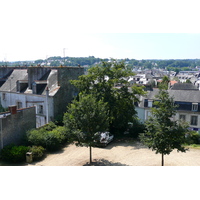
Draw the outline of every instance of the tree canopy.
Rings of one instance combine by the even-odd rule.
[[[124,61],[125,61],[127,68],[131,69],[132,70],[140,68],[146,69],[159,68],[166,69],[169,71],[177,71],[175,72],[184,71],[197,70],[195,66],[199,67],[200,65],[200,59],[176,59],[162,60],[158,59],[144,60],[139,60],[126,58]],[[3,61],[0,62],[0,65],[15,66],[24,65],[31,66],[31,65],[35,66],[39,64],[40,65],[46,65],[48,62],[48,65],[53,66],[59,66],[63,65],[68,66],[76,66],[80,65],[89,68],[100,62],[102,60],[107,62],[107,61],[111,60],[107,58],[104,59],[98,58],[93,57],[95,56],[83,57],[69,57],[53,56],[43,60],[39,59],[34,61],[17,61],[13,62]],[[119,62],[123,59],[118,59]]]
[[[162,167],[164,164],[164,155],[169,154],[175,149],[177,149],[177,151],[185,152],[187,149],[182,145],[185,143],[186,139],[185,134],[190,131],[188,131],[188,125],[181,121],[178,121],[172,120],[173,117],[176,113],[176,106],[174,106],[174,102],[172,97],[169,97],[167,90],[162,90],[162,88],[157,96],[157,100],[154,102],[154,106],[151,110],[152,114],[146,122],[146,129],[145,133],[141,134],[140,137],[141,141],[154,151],[158,153],[162,154]]]
[[[92,95],[86,95],[80,94],[79,96],[79,100],[75,100],[68,106],[67,111],[64,115],[64,124],[71,139],[71,140],[75,141],[76,145],[81,146],[85,146],[90,147],[90,164],[92,161],[91,147],[95,146],[96,142],[94,141],[98,139],[98,137],[99,137],[97,133],[106,131],[108,128],[108,111],[106,103],[105,104],[102,100],[98,100]]]
[[[162,81],[159,85],[160,90],[161,89],[163,89],[167,90],[168,89],[169,81],[170,83],[170,78],[168,76],[164,76],[162,79]]]
[[[109,131],[115,135],[124,132],[127,128],[129,122],[134,122],[134,119],[137,117],[134,104],[135,103],[139,102],[139,96],[144,94],[143,88],[135,85],[132,87],[128,81],[129,77],[134,75],[131,70],[127,68],[124,61],[120,61],[112,60],[112,62],[108,62],[102,61],[101,65],[98,65],[89,69],[87,75],[83,75],[79,77],[79,80],[73,80],[72,83],[79,89],[82,94],[90,94],[98,100],[102,99],[107,105],[109,113]]]

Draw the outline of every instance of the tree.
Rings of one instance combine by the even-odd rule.
[[[88,71],[88,75],[83,75],[79,77],[79,80],[73,80],[72,83],[79,89],[81,93],[86,94],[92,94],[98,100],[102,99],[107,105],[109,113],[109,131],[113,134],[119,134],[124,132],[127,128],[129,122],[134,122],[137,113],[135,110],[134,102],[135,103],[139,102],[139,96],[144,94],[143,88],[135,85],[131,87],[128,81],[129,77],[135,75],[125,65],[124,61],[119,61],[113,60],[110,62],[102,61],[101,64],[91,68]]]
[[[74,141],[76,145],[81,146],[85,146],[89,147],[90,151],[90,165],[92,162],[92,147],[96,146],[95,145],[95,141],[100,136],[96,133],[106,131],[108,127],[108,114],[107,105],[101,100],[97,100],[94,96],[90,95],[84,95],[80,94],[79,98],[79,102],[78,100],[74,100],[68,107],[67,111],[64,115],[64,125],[69,133],[70,138]]]
[[[167,90],[168,88],[168,87],[170,80],[168,76],[164,76],[162,79],[162,81],[159,85],[160,90],[161,89],[163,89]]]
[[[41,64],[45,61],[41,59],[37,59],[39,60],[35,60],[35,62],[34,62],[36,65]]]
[[[157,99],[154,103],[155,108],[154,106],[152,109],[152,114],[147,121],[145,125],[146,125],[146,129],[145,133],[141,134],[140,137],[141,141],[154,151],[156,151],[156,154],[159,153],[162,155],[162,166],[164,166],[164,155],[169,154],[175,149],[177,149],[177,151],[185,152],[187,149],[184,148],[183,144],[185,143],[186,139],[185,135],[188,131],[188,125],[181,121],[174,121],[171,119],[176,113],[176,106],[174,106],[174,102],[172,97],[169,97],[169,95],[167,91],[161,89],[156,97],[157,97]]]
[[[186,83],[192,83],[190,79],[188,79],[187,78]]]

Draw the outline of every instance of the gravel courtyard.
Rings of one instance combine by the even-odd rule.
[[[161,154],[155,154],[155,152],[149,149],[137,142],[116,141],[111,143],[105,148],[92,148],[92,156],[93,166],[161,166]],[[71,144],[72,145],[67,146],[60,151],[52,154],[47,155],[46,158],[41,161],[28,164],[28,166],[88,166],[89,160],[89,148],[85,147],[77,147]],[[165,155],[165,166],[200,166],[200,150],[191,148],[185,153],[174,151],[169,155]]]

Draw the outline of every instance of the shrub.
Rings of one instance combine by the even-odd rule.
[[[32,152],[33,160],[36,160],[34,161],[41,159],[44,155],[45,149],[41,146],[31,146],[33,147],[29,147],[29,151]]]
[[[51,131],[57,127],[53,122],[49,122],[49,123],[40,128],[40,129],[46,131],[44,130],[48,131]]]
[[[133,125],[129,127],[129,132],[131,137],[136,138],[138,138],[139,134],[144,132],[145,128],[145,125],[142,123],[138,121],[135,121]]]
[[[61,145],[62,144],[67,140],[67,136],[65,130],[65,128],[59,126],[55,128],[51,130],[51,129],[46,130],[44,127],[40,129],[34,129],[28,132],[27,135],[28,142],[32,145],[41,146],[47,149],[48,150],[54,150],[58,149]]]
[[[200,144],[200,134],[199,133],[195,131],[193,131],[189,132],[186,136],[186,143],[189,144]]]
[[[58,149],[61,145],[62,144],[66,141],[66,137],[63,130],[64,130],[63,127],[57,127],[57,128],[51,131],[46,132],[45,137],[46,144],[46,148],[49,150],[54,150]]]
[[[29,148],[25,146],[17,146],[13,144],[9,145],[8,145],[3,148],[0,153],[0,156],[3,161],[18,163],[16,162],[22,162],[26,160],[26,152],[27,152]]]
[[[30,144],[37,146],[41,146],[45,147],[46,146],[45,137],[44,138],[45,133],[47,132],[41,129],[33,129],[27,132],[27,139]]]

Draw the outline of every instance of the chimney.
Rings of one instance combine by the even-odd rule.
[[[48,125],[49,121],[49,106],[48,101],[49,93],[49,89],[50,88],[46,87],[46,122]]]
[[[49,89],[50,88],[46,87],[46,95],[48,98],[49,94]]]
[[[17,106],[15,105],[11,106],[9,106],[9,110],[11,114],[17,114]]]

